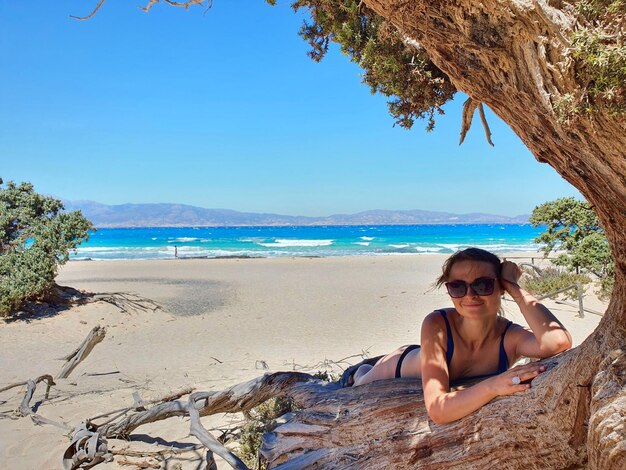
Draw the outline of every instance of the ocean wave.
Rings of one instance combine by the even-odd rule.
[[[200,238],[196,237],[180,237],[178,238],[169,238],[168,240],[170,241],[184,243],[198,241],[202,241]]]
[[[532,243],[484,243],[476,242],[478,243],[462,244],[438,244],[443,248],[438,252],[454,253],[460,250],[472,247],[479,248],[496,253],[509,252],[534,252],[540,250],[540,245]]]
[[[389,246],[396,249],[402,249],[406,248],[410,246],[409,244],[390,244]]]
[[[490,251],[497,253],[508,252],[536,252],[540,250],[540,245],[536,244],[510,244],[503,243],[499,244],[487,244],[475,245],[478,247]]]
[[[362,236],[361,238],[360,236],[361,239],[366,241],[370,241],[374,240],[375,237]]]
[[[371,243],[367,242],[354,242],[355,245],[366,246],[364,247],[370,246]]]
[[[301,247],[312,247],[329,246],[333,244],[333,240],[317,240],[295,239],[292,240],[288,239],[277,239],[272,243],[257,243],[261,246],[271,248],[278,248]]]

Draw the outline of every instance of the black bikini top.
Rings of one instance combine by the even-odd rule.
[[[458,380],[469,380],[489,377],[495,375],[505,372],[509,367],[508,359],[504,345],[504,337],[512,322],[509,320],[501,336],[499,355],[499,363],[497,371],[492,374],[486,374],[478,376],[466,377],[461,378]],[[439,309],[441,310],[437,310],[442,316],[446,324],[447,336],[447,341],[446,362],[449,370],[454,351],[454,343],[450,324],[445,310]]]

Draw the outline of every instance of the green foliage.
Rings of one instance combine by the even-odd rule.
[[[339,44],[343,53],[364,70],[362,77],[364,83],[368,85],[373,93],[379,92],[392,99],[388,102],[390,112],[398,125],[410,129],[416,119],[428,118],[427,130],[432,130],[434,126],[434,114],[443,114],[442,107],[454,94],[456,90],[446,75],[433,64],[419,45],[409,45],[394,27],[357,0],[297,0],[291,5],[296,10],[307,7],[312,19],[311,23],[305,22],[299,34],[311,45],[310,57],[316,61],[320,61],[326,53],[331,41]]]
[[[579,201],[572,197],[562,198],[539,205],[533,211],[530,220],[532,226],[547,225],[547,231],[536,238],[534,242],[543,244],[543,251],[546,256],[553,251],[564,251],[554,260],[555,264],[577,272],[581,269],[591,272],[601,279],[612,278],[614,274],[614,261],[606,238],[597,216],[587,201]]]
[[[564,272],[554,268],[546,268],[542,270],[542,275],[531,278],[524,278],[522,284],[525,289],[532,294],[537,296],[552,293],[558,290],[577,284],[586,284],[592,281],[588,276],[579,274]],[[563,293],[564,296],[571,299],[577,298],[577,290],[571,289]]]
[[[576,10],[579,16],[579,26],[571,35],[573,57],[577,60],[577,78],[584,83],[585,93],[577,104],[570,106],[566,113],[560,116],[583,112],[592,112],[602,109],[608,110],[610,114],[621,115],[626,114],[626,45],[624,41],[623,25],[626,20],[626,0],[582,0],[576,3]]]
[[[36,193],[30,183],[22,183],[18,185],[9,181],[4,188],[0,178],[0,316],[7,316],[25,301],[40,298],[46,294],[53,285],[58,265],[63,264],[68,260],[69,252],[83,241],[88,239],[89,230],[93,230],[93,226],[79,211],[68,213],[62,212],[63,206],[59,200]]]
[[[600,287],[599,298],[602,300],[608,300],[610,297],[614,287],[615,279],[614,275],[610,275],[600,280]]]
[[[593,19],[602,18],[606,15],[617,15],[620,13],[626,13],[626,0],[581,0],[576,3],[576,11],[587,19]]]
[[[278,426],[277,419],[285,414],[297,410],[292,401],[284,398],[271,398],[255,408],[246,416],[246,422],[243,427],[239,440],[239,447],[235,452],[250,469],[263,470],[267,467],[259,459],[258,454],[261,444],[262,435],[267,432],[270,432]]]
[[[279,424],[277,420],[286,414],[299,410],[292,401],[285,398],[275,397],[266,401],[253,409],[245,416],[246,420],[241,433],[238,439],[239,447],[235,452],[246,464],[249,468],[257,470],[263,470],[267,467],[264,462],[260,461],[258,453],[261,445],[261,440],[264,433],[273,431]],[[331,372],[327,371],[319,371],[313,375],[314,377],[328,382],[333,382],[338,380],[337,376]]]
[[[337,382],[340,378],[340,376],[335,373],[331,371],[326,370],[322,371],[320,370],[314,374],[312,376],[316,378],[328,382]]]

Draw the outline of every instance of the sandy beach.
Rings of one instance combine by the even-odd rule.
[[[52,316],[5,323],[0,326],[2,372],[0,386],[58,372],[64,362],[60,359],[76,348],[95,325],[106,327],[106,337],[67,379],[58,380],[48,401],[43,401],[36,411],[41,415],[72,426],[89,417],[133,404],[133,391],[147,401],[190,386],[198,390],[216,390],[259,376],[267,370],[339,371],[361,359],[356,355],[377,356],[404,344],[418,343],[421,320],[434,309],[451,305],[446,293],[431,286],[447,256],[439,255],[316,258],[222,259],[192,259],[184,260],[71,262],[61,268],[57,283],[97,293],[132,292],[157,302],[161,308],[153,312],[122,312],[111,304],[100,302],[71,308]],[[62,469],[61,457],[69,442],[63,431],[50,425],[37,426],[28,418],[8,419],[24,395],[25,386],[0,393],[0,461],[5,469]],[[151,444],[195,444],[186,419],[173,418],[138,429],[131,442],[109,440],[112,448],[136,447],[151,448]],[[581,343],[597,325],[601,317],[589,313],[580,319],[576,308],[548,301],[544,302],[571,331],[575,345]],[[180,459],[171,459],[166,469],[180,462],[183,469],[198,468],[198,457],[187,453]],[[507,318],[525,324],[513,301],[504,301]],[[225,425],[233,418],[211,417],[202,419],[207,428]],[[594,298],[587,297],[584,306],[602,312],[606,306]],[[44,397],[40,386],[31,405]],[[97,468],[120,468],[117,463],[107,463]],[[219,469],[230,467],[218,461]]]

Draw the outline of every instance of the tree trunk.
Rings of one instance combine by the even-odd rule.
[[[597,330],[579,347],[547,362],[555,367],[534,381],[531,393],[498,399],[456,423],[438,426],[427,419],[419,384],[409,381],[389,381],[300,399],[308,407],[264,439],[263,453],[273,468],[487,468],[497,462],[497,468],[523,469],[560,469],[565,468],[626,469],[626,261],[626,120],[603,111],[562,121],[555,111],[560,101],[570,93],[578,97],[585,84],[578,82],[567,39],[577,23],[571,3],[554,0],[434,0],[364,0],[365,4],[397,27],[401,32],[421,45],[436,65],[448,75],[455,86],[476,101],[487,104],[500,118],[507,122],[540,162],[547,163],[579,190],[595,208],[606,231],[616,263],[616,281],[609,307]]]

